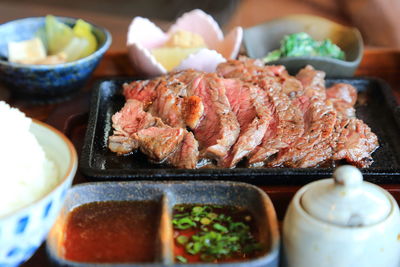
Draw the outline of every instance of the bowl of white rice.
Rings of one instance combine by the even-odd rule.
[[[4,102],[0,101],[0,191],[0,266],[17,266],[30,258],[45,239],[58,214],[63,203],[67,191],[70,187],[77,168],[77,154],[73,145],[61,132],[42,122],[30,119],[17,109],[11,107]]]

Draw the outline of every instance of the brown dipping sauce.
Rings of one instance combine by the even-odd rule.
[[[109,201],[105,202],[95,202],[82,205],[74,209],[68,216],[66,224],[65,237],[63,246],[65,259],[80,262],[118,262],[122,263],[131,262],[154,262],[156,251],[156,243],[159,223],[160,211],[160,204],[154,201]]]

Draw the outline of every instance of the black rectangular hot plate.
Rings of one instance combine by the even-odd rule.
[[[242,181],[254,184],[265,185],[300,185],[321,178],[331,177],[333,168],[309,168],[305,169],[287,168],[239,168],[229,169],[215,168],[187,170],[183,169],[177,169],[164,165],[159,165],[149,162],[143,154],[136,152],[127,156],[119,156],[107,149],[107,139],[112,132],[111,116],[121,108],[125,101],[121,93],[123,83],[128,82],[135,79],[119,78],[110,78],[98,82],[93,91],[89,120],[80,162],[80,169],[84,175],[93,180],[229,180]],[[359,93],[359,102],[356,106],[357,117],[361,119],[369,125],[373,132],[377,134],[380,146],[373,154],[374,162],[371,167],[362,170],[365,180],[377,183],[400,183],[400,108],[398,107],[390,87],[383,81],[371,78],[347,78],[345,79],[327,79],[327,86],[340,82],[348,83],[356,87]]]

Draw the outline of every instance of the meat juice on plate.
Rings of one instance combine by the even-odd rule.
[[[265,247],[257,239],[257,229],[253,218],[249,211],[238,207],[229,206],[207,205],[188,205],[182,204],[174,206],[173,212],[174,246],[175,261],[179,263],[211,262],[215,263],[222,262],[233,262],[246,260],[260,256],[265,251]]]
[[[154,262],[156,255],[156,244],[160,212],[160,207],[158,203],[154,201],[107,201],[105,202],[93,202],[79,206],[69,213],[65,229],[65,238],[63,246],[65,259],[80,262],[121,262]]]

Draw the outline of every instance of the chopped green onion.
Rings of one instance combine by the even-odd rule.
[[[210,224],[211,222],[211,220],[209,218],[203,217],[200,221],[201,224],[206,225]]]
[[[174,219],[173,221],[173,225],[178,229],[179,229],[183,230],[188,229],[192,227],[195,227],[197,224],[189,218],[187,217],[183,217],[185,218],[178,219]]]
[[[178,243],[182,245],[186,244],[189,240],[190,239],[186,236],[181,235],[176,238],[176,239]]]
[[[219,216],[215,213],[211,212],[207,214],[207,217],[212,220],[217,218]]]
[[[210,262],[228,257],[241,257],[258,250],[261,245],[255,240],[250,231],[250,226],[244,222],[251,220],[250,216],[246,215],[239,221],[230,216],[219,211],[218,209],[229,210],[229,207],[197,206],[192,207],[182,206],[184,208],[174,208],[175,213],[172,220],[174,229],[183,230],[190,229],[194,229],[194,233],[190,236],[184,235],[180,235],[175,238],[177,244],[183,246],[186,252],[191,255],[199,255],[201,260],[206,262]],[[234,211],[233,206],[230,210]]]
[[[204,208],[197,206],[192,209],[192,214],[198,214],[202,213]]]
[[[187,263],[187,259],[184,257],[179,255],[177,257],[176,255],[176,259],[180,262],[185,263]]]
[[[218,223],[215,223],[213,226],[214,229],[222,232],[225,233],[229,232],[227,228],[224,226]]]

